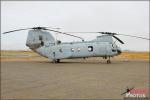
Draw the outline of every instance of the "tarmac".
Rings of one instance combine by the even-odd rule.
[[[114,61],[110,64],[106,64],[105,62],[81,62],[74,59],[75,60],[69,61],[64,61],[60,63],[56,64],[46,61],[25,61],[5,62],[1,62],[1,98],[4,99],[123,99],[125,95],[121,95],[125,90],[128,87],[133,87],[136,89],[142,89],[149,88],[149,61]]]

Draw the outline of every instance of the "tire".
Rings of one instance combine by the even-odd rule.
[[[60,61],[60,59],[57,59],[52,61],[55,63],[59,63]]]
[[[107,64],[110,64],[112,62],[109,60],[107,60]]]

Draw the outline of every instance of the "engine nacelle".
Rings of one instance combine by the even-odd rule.
[[[113,41],[112,36],[110,35],[103,35],[101,36],[97,36],[97,40],[103,42],[108,42],[112,43]]]
[[[53,37],[49,32],[41,30],[30,30],[28,33],[27,41],[26,42],[26,46],[27,46],[31,49],[36,49],[45,45],[45,42],[49,41],[50,43],[54,43],[55,41]]]

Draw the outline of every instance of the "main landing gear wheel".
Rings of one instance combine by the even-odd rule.
[[[59,63],[60,61],[60,59],[57,59],[52,61],[55,63]]]

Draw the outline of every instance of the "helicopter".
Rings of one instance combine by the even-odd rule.
[[[96,57],[101,57],[106,60],[109,65],[111,62],[110,58],[116,56],[120,55],[122,52],[121,48],[114,43],[113,38],[114,38],[120,42],[122,44],[124,44],[124,42],[117,37],[116,36],[116,35],[120,35],[138,38],[149,40],[150,40],[150,39],[142,37],[135,36],[123,34],[114,33],[110,32],[63,32],[47,27],[35,27],[31,28],[27,28],[14,30],[2,33],[5,34],[10,33],[18,31],[29,30],[26,42],[26,47],[27,45],[30,49],[44,57],[45,57],[52,60],[55,63],[59,63],[61,59],[81,58]],[[54,38],[50,32],[54,32],[57,33],[71,36],[77,38],[81,39],[81,41],[77,42],[61,42],[61,41]],[[81,37],[74,35],[68,33],[98,33],[103,35],[98,36],[94,39],[90,41],[86,41]]]

